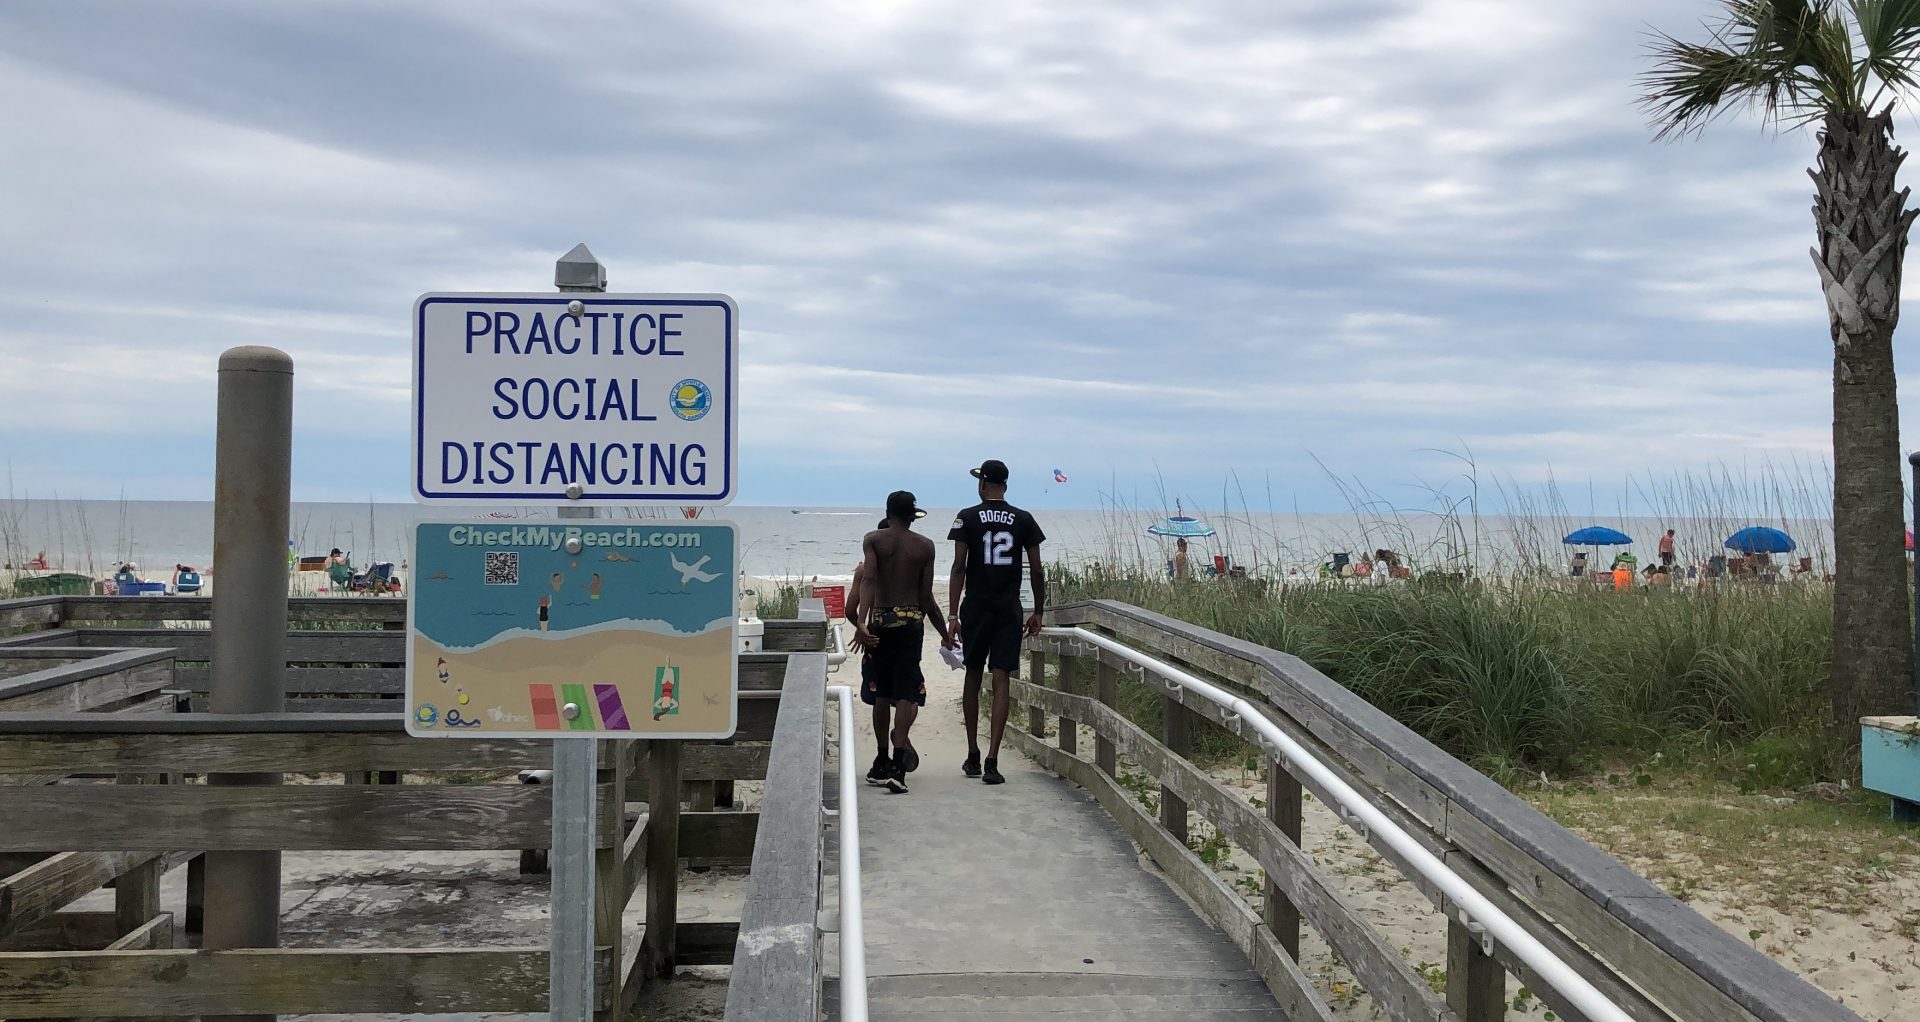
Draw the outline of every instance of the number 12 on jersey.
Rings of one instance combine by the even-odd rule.
[[[990,565],[1007,566],[1015,563],[1013,552],[1015,540],[1013,533],[1001,531],[989,531],[982,534],[983,561]]]

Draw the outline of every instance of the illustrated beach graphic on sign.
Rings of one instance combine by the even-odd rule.
[[[633,736],[726,737],[735,727],[736,534],[730,523],[645,520],[611,522],[515,523],[476,521],[420,523],[415,538],[416,587],[410,606],[408,665],[409,731],[422,736],[556,737],[583,732]]]

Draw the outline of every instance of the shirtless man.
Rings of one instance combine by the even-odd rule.
[[[930,539],[912,533],[912,523],[924,515],[910,492],[896,491],[887,497],[888,528],[871,531],[863,541],[864,556],[857,595],[866,621],[855,620],[855,641],[870,652],[872,672],[863,678],[862,698],[873,707],[878,753],[867,778],[897,794],[907,792],[906,774],[918,768],[918,757],[909,739],[909,731],[927,696],[921,664],[925,620],[931,620],[945,646],[953,641],[932,589],[935,549]],[[887,728],[885,706],[892,707],[892,728]],[[889,737],[894,750],[890,760],[886,753]]]

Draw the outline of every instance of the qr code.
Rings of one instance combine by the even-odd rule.
[[[485,585],[505,585],[510,586],[518,584],[518,553],[513,551],[489,551],[484,553],[484,570],[483,581]]]

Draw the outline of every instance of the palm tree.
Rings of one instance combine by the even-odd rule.
[[[1752,109],[1781,131],[1817,125],[1813,212],[1819,244],[1811,251],[1829,313],[1833,354],[1834,535],[1836,552],[1832,673],[1829,687],[1835,726],[1855,736],[1860,715],[1911,710],[1913,656],[1906,589],[1898,411],[1891,341],[1898,320],[1902,265],[1910,227],[1920,210],[1907,208],[1908,190],[1896,188],[1896,175],[1907,154],[1892,143],[1895,99],[1920,81],[1920,0],[1722,0],[1724,17],[1708,25],[1709,42],[1691,44],[1663,34],[1654,42],[1654,65],[1640,78],[1662,139],[1694,134],[1717,116],[1738,106]]]

